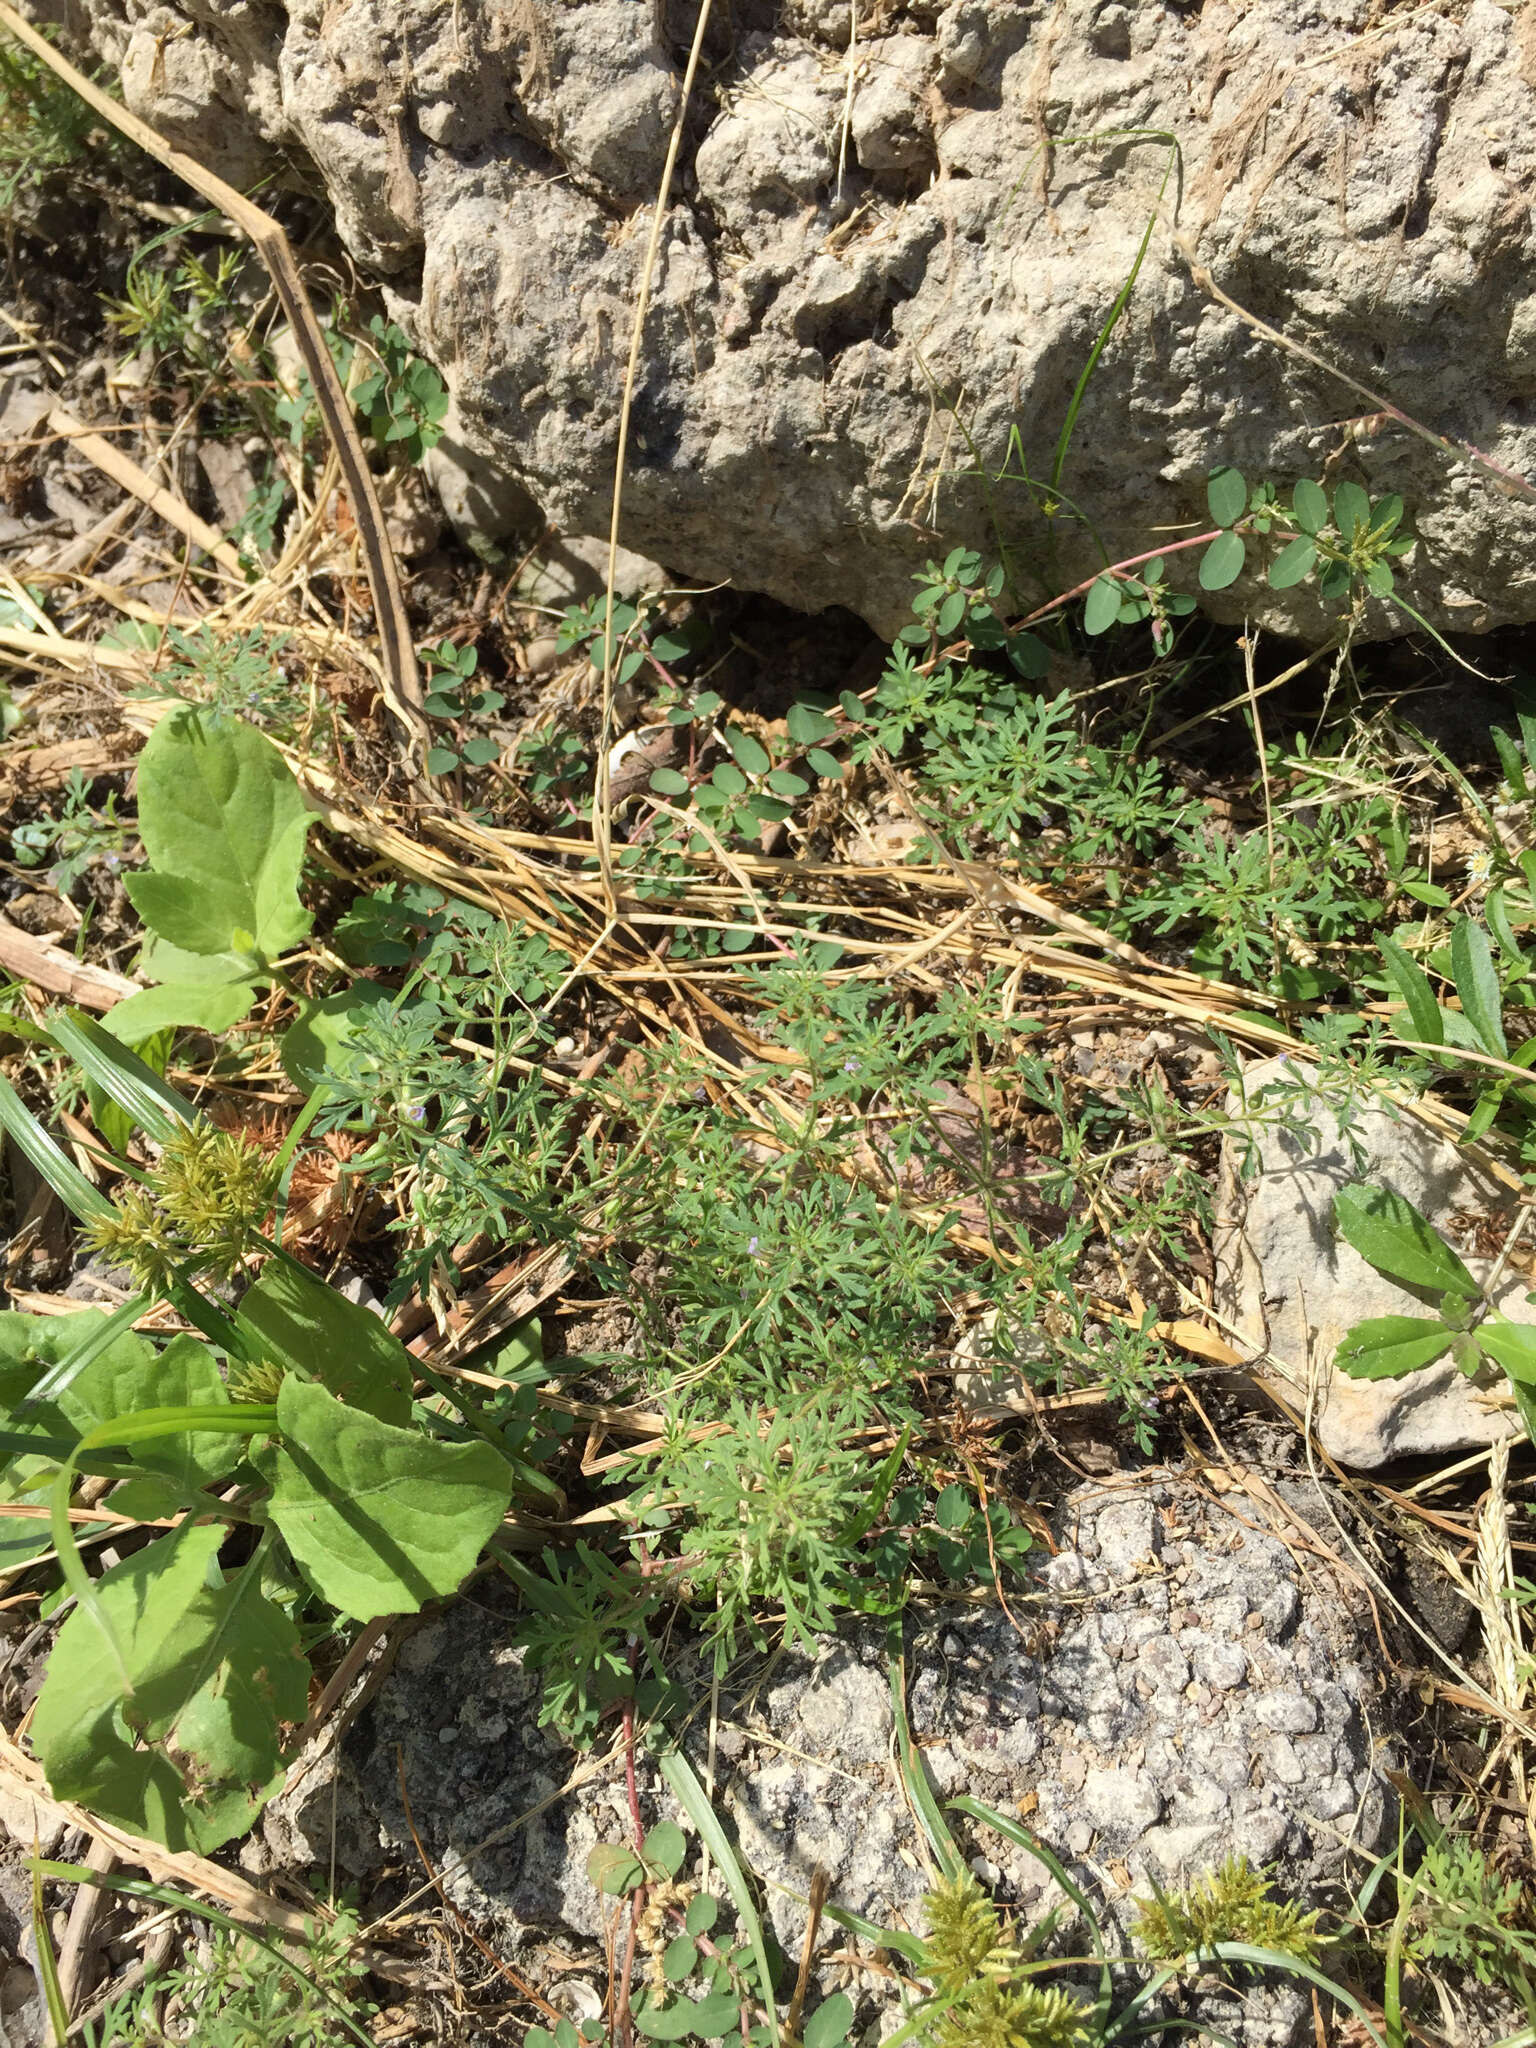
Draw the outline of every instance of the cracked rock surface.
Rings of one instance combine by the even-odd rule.
[[[1223,461],[1282,485],[1327,472],[1404,496],[1421,539],[1406,589],[1436,626],[1477,631],[1536,616],[1531,507],[1379,416],[1378,405],[1258,335],[1200,287],[1191,258],[1240,303],[1369,386],[1511,469],[1536,475],[1536,304],[1529,197],[1536,168],[1536,12],[1483,0],[1385,13],[1376,0],[1144,0],[860,0],[851,48],[847,0],[738,0],[716,25],[664,229],[636,397],[623,540],[693,583],[731,580],[809,610],[840,602],[888,633],[906,620],[913,570],[958,541],[1009,554],[1023,595],[1052,595],[1103,564],[1082,527],[1038,510],[1053,463],[1075,384],[1157,217],[1128,308],[1094,372],[1059,479],[1117,559],[1145,549],[1147,532],[1205,522],[1205,475]],[[350,0],[36,0],[120,68],[128,106],[238,183],[269,173],[324,189],[350,252],[385,281],[391,310],[451,382],[455,428],[431,460],[446,498],[484,539],[534,501],[561,532],[604,533],[631,312],[694,11],[679,0]],[[1316,598],[1247,577],[1208,604],[1228,618],[1315,632],[1325,623]],[[1401,631],[1403,615],[1373,601],[1367,630]],[[1172,555],[1170,571],[1189,584],[1194,556]]]
[[[1391,1830],[1382,1683],[1355,1601],[1315,1555],[1304,1561],[1264,1529],[1265,1511],[1241,1495],[1217,1502],[1175,1475],[1156,1472],[1078,1490],[1058,1513],[1058,1547],[1014,1606],[1022,1636],[999,1610],[923,1604],[908,1617],[904,1655],[911,1730],[940,1799],[968,1793],[1033,1830],[1125,1933],[1139,1892],[1182,1885],[1236,1852],[1272,1869],[1285,1896],[1336,1907]],[[604,1906],[584,1872],[589,1848],[630,1834],[622,1769],[615,1763],[591,1771],[536,1719],[538,1692],[502,1615],[466,1600],[407,1640],[392,1673],[348,1736],[338,1768],[324,1763],[266,1813],[264,1857],[289,1865],[328,1864],[334,1837],[339,1866],[357,1876],[413,1851],[400,1794],[399,1752],[417,1831],[455,1901],[530,1965],[548,1943],[561,1953],[601,1939]],[[812,1655],[791,1651],[722,1696],[712,1769],[715,1794],[786,1953],[798,1954],[807,1888],[818,1864],[829,1872],[832,1901],[882,1924],[921,1931],[929,1862],[896,1771],[888,1657],[882,1630],[857,1622]],[[1310,2039],[1310,2001],[1278,1979],[1238,1995],[1202,1986],[1190,2009],[1250,2048]],[[1044,1867],[1001,1835],[956,1818],[957,1839],[991,1888],[1028,1925],[1061,1898]],[[703,1708],[685,1742],[700,1777],[709,1776],[707,1675],[686,1681]],[[679,1817],[645,1754],[638,1767],[644,1818]],[[873,1978],[854,1982],[874,2011]]]

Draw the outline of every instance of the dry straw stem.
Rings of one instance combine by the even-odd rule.
[[[426,725],[419,674],[398,572],[388,541],[377,492],[333,362],[284,231],[269,215],[91,83],[5,0],[0,0],[0,24],[66,83],[101,117],[224,212],[248,237],[269,271],[300,350],[350,496],[373,599],[383,658],[382,693],[404,736],[408,764],[416,780],[423,780]]]
[[[47,422],[56,434],[72,443],[102,472],[169,523],[238,581],[244,581],[239,553],[222,536],[188,508],[177,495],[156,484],[140,467],[102,436],[91,431],[61,408],[52,409]]]
[[[613,618],[624,477],[632,404],[651,286],[672,183],[713,0],[701,0],[642,265],[620,408],[605,587],[601,728],[594,784],[593,828],[604,898],[611,913],[616,907],[612,872],[610,802],[610,757],[614,734],[614,653]]]

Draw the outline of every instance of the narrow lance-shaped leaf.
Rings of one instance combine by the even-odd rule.
[[[1437,1045],[1443,1043],[1444,1035],[1441,1010],[1426,976],[1407,952],[1393,940],[1382,938],[1379,942],[1385,965],[1407,1008],[1414,1036],[1419,1042]]]
[[[1463,916],[1454,928],[1451,941],[1451,960],[1454,979],[1464,1014],[1477,1035],[1482,1049],[1500,1058],[1507,1057],[1507,1044],[1502,1025],[1502,999],[1499,980],[1486,935],[1476,920]]]
[[[1474,1300],[1480,1297],[1480,1288],[1460,1258],[1409,1202],[1386,1188],[1356,1183],[1339,1190],[1334,1199],[1334,1220],[1342,1236],[1377,1270],[1410,1287]]]
[[[1351,1328],[1337,1347],[1334,1364],[1352,1378],[1374,1380],[1396,1378],[1430,1365],[1450,1348],[1456,1333],[1438,1319],[1392,1316],[1365,1320]]]

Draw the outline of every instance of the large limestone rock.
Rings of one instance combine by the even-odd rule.
[[[1346,387],[1256,335],[1194,281],[1187,252],[1238,300],[1378,390],[1514,470],[1536,472],[1536,301],[1529,196],[1536,167],[1536,8],[1487,0],[1439,10],[1382,7],[1377,0],[1141,1],[739,0],[717,20],[662,242],[636,405],[623,538],[694,582],[727,578],[809,609],[843,602],[886,630],[905,619],[913,569],[956,540],[1007,553],[1022,595],[1051,595],[1103,561],[1083,524],[1039,510],[1064,492],[1118,556],[1204,522],[1204,477],[1218,461],[1285,483],[1326,471],[1404,494],[1421,535],[1411,596],[1438,626],[1476,630],[1536,616],[1535,510],[1406,432]],[[631,308],[694,10],[680,0],[185,0],[31,0],[68,18],[121,73],[129,107],[238,181],[269,171],[322,186],[353,255],[386,280],[392,310],[449,377],[477,517],[533,499],[563,532],[604,532]],[[1056,492],[1046,480],[1073,389],[1155,213],[1158,220],[1127,311],[1094,374]],[[1317,631],[1315,600],[1245,581],[1215,602],[1228,616]],[[1402,616],[1374,604],[1367,629],[1395,630]]]
[[[1331,1103],[1311,1088],[1316,1075],[1283,1058],[1254,1064],[1245,1076],[1244,1100],[1228,1100],[1237,1126],[1224,1142],[1215,1244],[1217,1305],[1251,1358],[1264,1361],[1264,1374],[1296,1412],[1305,1413],[1311,1397],[1315,1430],[1323,1449],[1343,1466],[1373,1470],[1397,1457],[1471,1450],[1520,1431],[1503,1375],[1485,1368],[1470,1382],[1448,1359],[1398,1380],[1360,1381],[1333,1370],[1335,1349],[1355,1323],[1384,1316],[1423,1316],[1434,1307],[1374,1270],[1333,1228],[1333,1197],[1353,1181],[1383,1186],[1409,1201],[1442,1232],[1505,1214],[1508,1198],[1466,1156],[1410,1116]],[[1511,1270],[1496,1288],[1495,1306],[1516,1322],[1536,1322],[1528,1276]],[[1466,1263],[1481,1282],[1492,1262],[1468,1256]]]

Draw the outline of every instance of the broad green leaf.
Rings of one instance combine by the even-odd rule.
[[[283,1258],[271,1260],[259,1279],[242,1299],[236,1319],[253,1336],[262,1354],[283,1368],[320,1384],[336,1397],[386,1423],[402,1426],[410,1422],[413,1370],[410,1355],[382,1320],[361,1305],[350,1301],[292,1261]]]
[[[668,1944],[662,1956],[662,1973],[668,1984],[674,1984],[682,1981],[692,1974],[698,1963],[699,1955],[697,1944],[690,1935],[685,1933],[676,1935]]]
[[[1210,473],[1207,488],[1207,499],[1211,518],[1216,525],[1230,529],[1248,508],[1248,489],[1242,474],[1231,466],[1219,466]]]
[[[1203,589],[1213,591],[1228,587],[1242,574],[1245,565],[1246,555],[1243,537],[1229,529],[1211,543],[1202,556],[1197,577]]]
[[[114,1567],[96,1583],[97,1598],[123,1648],[132,1688],[127,1697],[107,1640],[91,1613],[76,1609],[61,1629],[31,1724],[31,1738],[55,1797],[79,1801],[98,1814],[176,1849],[206,1853],[247,1830],[264,1800],[281,1780],[279,1724],[304,1719],[309,1673],[293,1623],[260,1590],[259,1571],[252,1565],[223,1578],[215,1561],[226,1531],[186,1525]]]
[[[647,2038],[659,2040],[681,2040],[692,2037],[707,2040],[719,2039],[739,2028],[741,2019],[741,2002],[733,1993],[714,1991],[695,2003],[682,1997],[660,2010],[647,2006],[636,2009],[633,2015],[636,2030]]]
[[[838,1992],[824,1999],[805,2024],[802,2036],[803,2048],[837,2048],[846,2040],[854,2018],[854,2006],[846,1993]]]
[[[284,1035],[280,1053],[284,1070],[295,1084],[307,1093],[328,1079],[351,1079],[361,1071],[367,1060],[355,1043],[358,1026],[383,1014],[392,999],[389,991],[374,983],[360,982],[320,1001],[306,1004]]]
[[[1435,1232],[1413,1205],[1386,1188],[1357,1183],[1341,1188],[1334,1198],[1334,1220],[1341,1234],[1376,1270],[1411,1287],[1475,1300],[1481,1297],[1479,1286],[1454,1250]]]
[[[1479,1345],[1505,1372],[1511,1380],[1526,1386],[1536,1386],[1536,1326],[1514,1323],[1501,1316],[1491,1316],[1473,1333]]]
[[[98,1363],[123,1376],[152,1369],[155,1354],[151,1344],[131,1330],[131,1321],[143,1308],[136,1300],[131,1317],[92,1307],[58,1317],[41,1317],[12,1312],[0,1313],[0,1406],[13,1412],[26,1404],[25,1414],[10,1414],[9,1428],[75,1437],[82,1433],[58,1404],[59,1398],[75,1379]]]
[[[1451,937],[1451,957],[1453,976],[1464,1014],[1479,1038],[1481,1049],[1504,1059],[1508,1049],[1502,1025],[1502,999],[1499,980],[1485,932],[1475,920],[1464,916],[1458,920]]]
[[[1117,623],[1123,594],[1121,585],[1110,576],[1100,576],[1090,588],[1086,596],[1084,616],[1084,631],[1091,636],[1102,635]]]
[[[644,1864],[632,1848],[624,1844],[598,1843],[589,1851],[586,1861],[587,1875],[597,1890],[609,1896],[621,1896],[636,1889],[646,1881]]]
[[[1370,520],[1370,505],[1367,493],[1356,483],[1346,480],[1335,486],[1333,509],[1334,524],[1346,543],[1368,528]]]
[[[1317,549],[1314,542],[1307,534],[1296,536],[1283,548],[1270,565],[1267,576],[1270,586],[1277,590],[1292,587],[1305,579],[1310,573],[1317,559]]]
[[[1429,1365],[1448,1350],[1457,1334],[1439,1319],[1392,1316],[1365,1320],[1353,1327],[1338,1345],[1333,1363],[1352,1378],[1374,1380],[1396,1378]]]
[[[684,1924],[688,1934],[695,1936],[709,1932],[715,1925],[719,1912],[719,1901],[708,1893],[700,1893],[690,1901],[685,1911]]]
[[[1309,479],[1303,479],[1297,483],[1293,492],[1293,507],[1298,524],[1306,534],[1316,535],[1328,521],[1329,511],[1327,495],[1321,485]]]
[[[951,1531],[962,1529],[970,1518],[972,1505],[970,1496],[961,1485],[953,1483],[942,1489],[935,1503],[935,1520],[940,1528]]]
[[[656,793],[666,797],[686,796],[690,787],[687,777],[677,770],[668,768],[657,768],[650,777],[650,788]]]
[[[1365,582],[1372,593],[1378,597],[1385,598],[1391,596],[1395,589],[1395,579],[1391,570],[1386,562],[1377,560],[1369,564],[1365,572]]]
[[[1393,534],[1402,519],[1404,511],[1404,502],[1400,495],[1390,494],[1376,501],[1370,511],[1370,529],[1373,537],[1383,541]]]
[[[120,1338],[82,1370],[57,1396],[57,1406],[80,1436],[108,1422],[153,1408],[227,1406],[229,1397],[210,1350],[190,1335],[175,1336],[162,1352],[132,1333]],[[203,1431],[146,1443],[136,1450],[137,1461],[192,1493],[230,1471],[245,1454],[242,1441],[223,1432]]]
[[[643,1850],[646,1863],[670,1879],[676,1876],[684,1861],[687,1845],[683,1832],[673,1821],[662,1821],[653,1826],[644,1837]]]
[[[310,815],[293,775],[272,743],[251,727],[187,707],[161,720],[140,757],[138,774],[139,828],[150,862],[150,872],[126,877],[125,885],[142,918],[158,936],[194,953],[255,952],[270,960],[304,936],[311,922],[299,899],[298,885]]]
[[[158,983],[167,982],[181,985],[199,983],[223,983],[249,973],[250,965],[248,956],[230,951],[207,954],[192,952],[174,945],[152,933],[147,934],[139,957],[139,971],[146,980]]]
[[[1414,1038],[1421,1043],[1440,1044],[1444,1039],[1442,1012],[1426,976],[1407,952],[1393,940],[1382,938],[1379,942],[1385,966],[1407,1008]]]
[[[124,999],[105,1015],[105,1028],[126,1045],[135,1046],[164,1029],[179,1027],[199,1029],[215,1036],[224,1033],[247,1016],[257,1000],[258,984],[249,978],[235,978],[227,981],[190,983],[167,982]]]
[[[388,1424],[339,1402],[317,1384],[289,1377],[278,1396],[278,1420],[283,1442],[256,1455],[273,1488],[267,1512],[320,1596],[356,1620],[417,1611],[425,1602],[456,1591],[505,1513],[510,1497],[510,1469],[487,1442],[453,1446]]]

